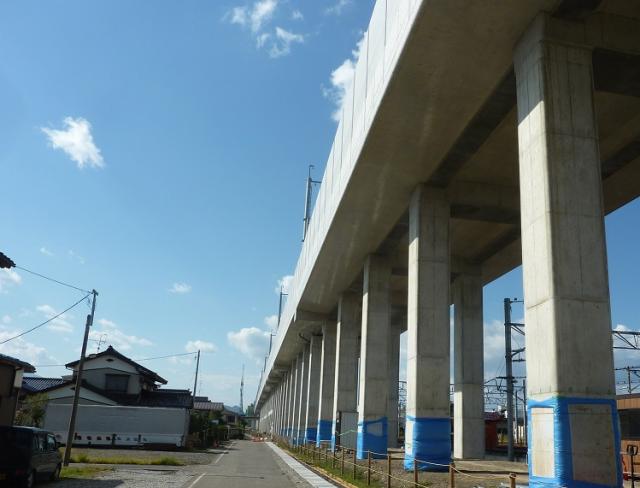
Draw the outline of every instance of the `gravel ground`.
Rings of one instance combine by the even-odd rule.
[[[456,463],[456,467],[463,472],[455,474],[455,483],[457,488],[497,488],[509,484],[509,472],[517,473],[517,484],[526,484],[528,480],[526,463],[511,463],[501,460],[484,460],[482,461],[461,461]],[[414,487],[414,472],[404,470],[403,461],[403,452],[399,450],[391,450],[392,457],[391,470],[393,488],[405,487],[409,488]],[[418,483],[429,488],[449,488],[449,473],[421,472],[418,475]],[[386,485],[387,477],[387,459],[383,460],[372,460],[372,478],[379,480],[382,485]],[[367,460],[358,460],[358,476],[361,480],[366,476]],[[348,477],[352,470],[352,453],[345,457],[345,473]],[[335,466],[340,468],[340,453]]]
[[[192,478],[193,474],[182,471],[165,471],[133,470],[117,469],[119,470],[106,471],[91,479],[65,479],[53,484],[47,485],[56,488],[131,488],[180,488]]]
[[[139,459],[156,459],[162,457],[172,457],[188,465],[196,465],[209,464],[213,459],[216,454],[201,452],[177,451],[160,451],[129,449],[111,449],[89,448],[72,448],[72,455],[76,455],[85,454],[93,458],[100,457],[127,457]]]

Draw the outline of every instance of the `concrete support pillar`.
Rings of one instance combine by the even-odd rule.
[[[280,436],[281,434],[282,410],[284,389],[284,375],[283,375],[279,384],[277,388],[277,399],[276,420],[276,424],[275,431],[276,435]]]
[[[453,287],[454,317],[454,457],[458,459],[483,458],[485,449],[484,392],[483,316],[483,290],[482,279],[479,267],[468,273],[463,273],[457,277]]]
[[[393,448],[398,447],[398,411],[400,348],[400,327],[396,324],[392,324],[389,329],[388,344],[388,388],[388,447]]]
[[[306,421],[304,443],[315,443],[317,436],[318,410],[320,387],[321,359],[322,349],[322,335],[312,335],[309,349],[308,364],[308,379],[307,398]]]
[[[289,397],[290,381],[291,371],[289,370],[285,372],[284,383],[284,393],[283,404],[282,408],[283,416],[281,424],[281,429],[280,436],[286,437],[288,433],[289,413]]]
[[[388,439],[389,355],[388,343],[390,323],[390,290],[391,268],[387,258],[370,254],[366,259],[364,268],[360,368],[358,433],[357,444],[357,458],[366,459],[368,450],[374,453],[376,457],[386,456]]]
[[[331,440],[332,425],[333,419],[333,400],[335,381],[336,331],[337,326],[335,322],[326,322],[323,326],[320,372],[319,401],[316,446],[320,447],[322,442],[326,442]]]
[[[295,442],[296,426],[296,408],[298,404],[298,398],[299,390],[298,386],[299,370],[299,358],[297,357],[292,361],[291,372],[290,390],[289,407],[289,422],[288,433],[287,435],[291,442]]]
[[[540,14],[517,45],[514,64],[517,82],[518,126],[523,269],[525,305],[529,438],[529,477],[531,486],[560,487],[621,487],[620,438],[616,408],[607,261],[599,148],[593,97],[592,55],[590,49],[574,43],[551,41],[548,32],[557,32],[557,19],[552,30],[548,16]],[[562,32],[575,32],[575,22]]]
[[[306,422],[307,399],[308,389],[308,371],[309,351],[310,347],[307,343],[300,354],[299,359],[298,408],[296,422],[296,444],[302,444],[305,437],[304,431]]]
[[[447,470],[451,456],[449,384],[450,380],[450,269],[449,232],[450,209],[444,190],[422,185],[413,192],[410,205],[408,280],[407,392],[405,443],[405,469],[413,469],[414,460],[431,462],[418,464],[420,470]]]
[[[343,293],[339,299],[338,310],[338,317],[336,337],[336,351],[333,406],[333,422],[331,439],[333,450],[337,443],[344,445],[341,440],[336,438],[339,423],[344,415],[357,416],[357,393],[356,389],[358,378],[358,350],[361,316],[361,299],[358,295],[351,293]],[[342,435],[346,432],[343,424],[339,426]]]

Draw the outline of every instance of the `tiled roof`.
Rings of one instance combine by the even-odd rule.
[[[190,390],[166,389],[159,389],[151,391],[144,390],[138,395],[131,394],[110,392],[94,386],[83,380],[82,383],[82,388],[91,391],[111,400],[122,406],[158,407],[173,408],[192,408],[193,402]],[[75,380],[63,380],[57,384],[53,384],[46,388],[42,388],[40,391],[50,391],[64,386],[75,385]]]
[[[156,382],[163,384],[167,384],[167,380],[161,377],[156,373],[148,369],[117,351],[111,345],[107,349],[99,353],[88,355],[85,360],[86,363],[94,359],[106,356],[111,356],[116,357],[136,368],[141,374],[151,377]],[[68,368],[72,368],[80,362],[77,360],[64,365]]]
[[[15,367],[17,366],[20,369],[24,369],[25,372],[31,373],[35,372],[35,367],[30,364],[13,357],[0,354],[0,363],[7,363]]]
[[[200,401],[195,401],[193,407],[194,410],[211,411],[224,411],[224,405],[222,402]]]
[[[22,383],[22,389],[28,392],[39,392],[62,384],[66,382],[64,379],[60,378],[29,377],[24,377]]]

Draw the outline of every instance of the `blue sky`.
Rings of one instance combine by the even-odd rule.
[[[0,163],[3,173],[0,249],[23,267],[99,292],[94,339],[106,333],[106,341],[135,359],[183,353],[199,348],[209,351],[202,356],[202,394],[236,405],[242,364],[246,364],[246,399],[253,399],[269,335],[269,317],[277,313],[278,281],[293,272],[298,255],[307,164],[316,164],[319,178],[336,128],[332,115],[351,73],[353,53],[370,16],[374,0],[304,0],[129,1],[0,1]],[[82,294],[19,271],[0,276],[0,341],[27,329],[71,305]],[[640,268],[635,252],[639,206],[637,201],[608,219],[614,323],[638,329],[636,277]],[[78,356],[86,307],[82,305],[50,325],[0,347],[1,352],[24,358],[37,365],[64,364]],[[517,270],[484,289],[488,344],[498,351],[503,296],[521,296],[521,274]],[[144,363],[168,379],[170,387],[193,387],[194,359],[183,356]],[[61,367],[40,367],[37,373],[51,377],[65,372]]]

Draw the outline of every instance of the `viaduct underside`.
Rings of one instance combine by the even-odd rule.
[[[348,93],[282,319],[257,393],[260,429],[299,442],[352,442],[362,460],[370,451],[382,457],[397,438],[399,334],[408,332],[405,466],[427,470],[440,469],[454,458],[479,458],[484,456],[483,286],[518,266],[523,265],[526,334],[530,485],[535,486],[621,487],[620,436],[616,406],[604,216],[640,195],[640,3],[617,0],[525,0],[514,2],[443,0],[378,0],[364,39],[352,89]],[[450,435],[450,341],[454,355],[454,443]],[[358,427],[352,440],[344,429],[350,424]],[[450,305],[454,310],[453,338],[450,332]]]

